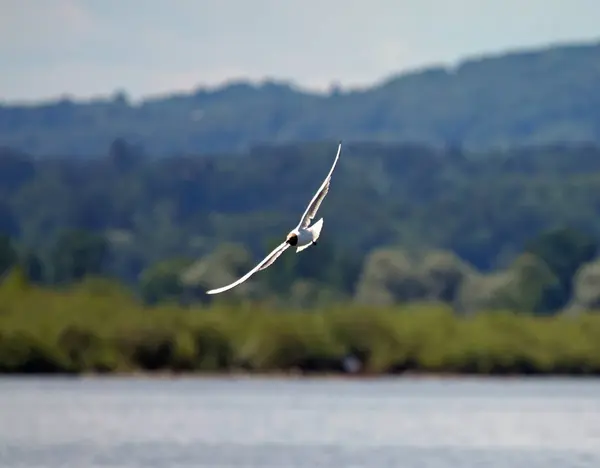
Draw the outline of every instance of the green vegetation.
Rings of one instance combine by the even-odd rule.
[[[236,372],[287,372],[291,371],[339,373],[344,371],[344,358],[354,357],[361,362],[360,374],[414,372],[497,374],[563,374],[586,375],[600,374],[600,315],[537,317],[496,311],[460,319],[447,306],[430,304],[389,307],[332,306],[306,311],[274,308],[264,304],[248,302],[242,305],[185,308],[173,305],[142,307],[119,286],[107,281],[90,278],[68,289],[51,290],[29,285],[19,270],[14,270],[0,286],[0,373],[59,373],[158,371]]]
[[[412,372],[497,374],[547,374],[600,375],[600,314],[596,314],[599,289],[595,242],[575,230],[550,230],[527,244],[527,248],[507,268],[482,274],[449,251],[409,251],[394,247],[380,247],[365,257],[351,295],[345,293],[348,262],[333,256],[313,259],[313,267],[303,266],[294,254],[257,279],[211,301],[204,293],[206,284],[225,283],[248,267],[249,257],[242,247],[223,246],[197,262],[182,257],[159,262],[143,272],[138,285],[128,285],[101,275],[106,246],[99,235],[73,230],[61,236],[45,262],[29,250],[20,253],[7,238],[1,242],[2,276],[0,283],[0,373],[71,373],[151,371],[344,373],[349,358],[358,360],[361,374]]]
[[[313,96],[271,82],[257,88],[243,84],[129,105],[125,97],[89,103],[61,102],[27,107],[0,105],[0,202],[0,373],[173,371],[344,372],[349,357],[359,360],[361,373],[430,372],[496,374],[600,374],[600,297],[600,93],[600,45],[555,48],[463,63],[455,72],[435,69],[398,77],[365,91]],[[299,255],[288,251],[271,267],[224,295],[206,296],[205,290],[228,283],[246,272],[293,227],[330,166],[338,138],[346,140],[328,197],[318,213],[326,219],[320,243]]]
[[[214,90],[198,89],[190,93],[147,99],[138,104],[130,103],[124,93],[88,102],[76,102],[67,98],[32,106],[0,105],[0,144],[45,156],[57,154],[82,157],[102,154],[113,139],[120,137],[140,144],[149,155],[239,151],[261,142],[287,143],[341,138],[346,141],[415,142],[430,144],[456,144],[475,149],[560,142],[600,142],[600,44],[593,43],[558,47],[466,60],[454,69],[432,68],[392,77],[365,90],[349,91],[334,89],[328,94],[313,94],[302,92],[285,83],[269,82],[259,85],[241,82],[228,84]]]
[[[107,157],[80,161],[56,158],[41,160],[6,149],[0,159],[0,258],[0,373],[173,371],[344,372],[348,357],[360,360],[362,373],[429,372],[497,374],[598,374],[600,370],[600,314],[594,314],[600,302],[598,194],[600,186],[600,148],[590,147],[539,147],[496,153],[469,153],[454,149],[443,151],[423,147],[365,144],[348,146],[322,212],[326,225],[322,242],[300,255],[286,254],[276,264],[225,295],[207,296],[204,290],[227,283],[250,268],[294,224],[332,160],[331,145],[301,145],[278,148],[258,148],[249,155],[181,157],[145,159],[123,141],[115,141]]]
[[[326,219],[321,243],[299,255],[289,251],[270,268],[214,301],[268,300],[274,307],[310,309],[342,302],[386,306],[423,301],[441,301],[461,314],[473,314],[490,308],[545,315],[596,307],[600,282],[596,271],[600,221],[596,215],[600,200],[600,148],[589,146],[550,146],[481,153],[403,145],[347,144],[328,197],[318,214]],[[81,160],[55,158],[42,160],[5,148],[0,159],[0,229],[6,236],[0,239],[0,272],[19,264],[33,283],[49,287],[66,287],[92,275],[117,279],[148,305],[170,301],[185,304],[212,301],[203,291],[228,283],[248,270],[295,224],[330,165],[336,144],[297,145],[255,148],[249,154],[145,159],[124,141],[115,141],[106,157]]]

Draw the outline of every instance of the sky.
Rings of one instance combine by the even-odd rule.
[[[431,65],[452,65],[472,55],[493,54],[524,47],[535,48],[558,43],[600,40],[600,1],[595,0],[192,0],[0,0],[0,102],[18,102],[53,99],[65,94],[78,99],[110,95],[122,89],[133,101],[146,96],[193,90],[201,86],[213,87],[227,81],[245,79],[260,81],[267,78],[290,82],[305,90],[326,91],[334,83],[346,88],[372,85],[396,74]]]

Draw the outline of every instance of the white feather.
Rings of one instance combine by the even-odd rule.
[[[341,140],[338,146],[336,157],[330,170],[327,176],[320,187],[317,191],[303,214],[299,224],[289,234],[296,234],[298,241],[296,245],[297,249],[297,253],[307,248],[315,243],[320,235],[323,223],[322,218],[311,227],[310,224],[314,218],[323,200],[328,193],[332,174],[335,168],[341,152]],[[291,244],[285,241],[276,248],[256,266],[242,277],[227,286],[207,291],[207,294],[217,294],[229,290],[245,281],[258,271],[263,270],[270,266],[283,252],[289,248]]]

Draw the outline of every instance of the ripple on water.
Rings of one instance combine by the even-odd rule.
[[[55,380],[31,379],[0,379],[0,466],[10,468],[109,467],[113,468],[164,467],[384,467],[413,466],[439,468],[454,467],[600,467],[600,380],[496,380],[416,381],[405,379],[374,381],[303,381],[206,379],[163,381],[123,379]]]

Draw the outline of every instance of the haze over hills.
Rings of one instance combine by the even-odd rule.
[[[412,142],[440,145],[452,144],[477,149],[502,146],[578,142],[599,143],[600,136],[600,43],[563,45],[493,56],[467,59],[453,69],[435,67],[396,76],[366,89],[352,91],[332,90],[327,96],[303,92],[285,83],[269,82],[258,85],[244,82],[230,83],[214,90],[200,89],[193,92],[146,99],[138,104],[131,104],[125,95],[117,94],[104,100],[74,101],[67,99],[27,106],[6,104],[0,106],[0,144],[41,156],[60,155],[87,157],[105,154],[111,142],[120,137],[142,146],[148,155],[166,155],[177,153],[208,153],[240,151],[264,142],[277,143],[343,139],[347,141]]]

